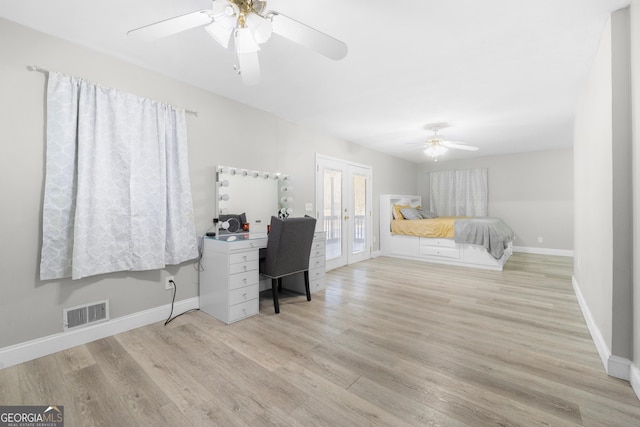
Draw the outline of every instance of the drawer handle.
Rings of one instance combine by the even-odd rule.
[[[254,248],[252,247],[254,247],[254,243],[252,242],[250,243],[250,247]]]
[[[247,298],[247,294],[245,293],[243,293],[243,296],[246,301]]]
[[[242,308],[244,309],[242,310],[244,314],[247,314],[247,312],[246,308]]]
[[[248,283],[247,282],[247,278],[246,277],[242,279],[244,284]]]
[[[244,271],[247,271],[247,267],[248,266],[244,265],[243,266]]]
[[[247,256],[245,254],[243,257],[244,262],[245,261],[247,260]]]

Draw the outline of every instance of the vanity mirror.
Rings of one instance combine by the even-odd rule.
[[[288,176],[283,174],[244,169],[226,166],[218,166],[216,176],[216,217],[228,219],[225,225],[229,230],[224,230],[220,226],[221,232],[234,232],[243,231],[241,221],[235,217],[244,214],[250,232],[266,233],[271,216],[277,216],[280,209],[290,208],[291,202],[293,202],[291,182]]]

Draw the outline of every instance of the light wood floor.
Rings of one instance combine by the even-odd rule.
[[[571,258],[515,254],[500,273],[383,258],[374,259],[328,273],[326,291],[316,294],[310,303],[300,296],[282,299],[280,315],[274,315],[269,293],[261,301],[260,315],[228,326],[200,312],[184,315],[165,327],[160,322],[0,371],[0,404],[64,405],[66,426],[195,426],[272,425],[297,426],[426,425],[460,426],[553,425],[620,426],[640,425],[640,403],[627,382],[606,376],[571,289]]]

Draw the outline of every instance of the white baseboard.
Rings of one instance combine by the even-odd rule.
[[[613,377],[630,381],[630,372],[631,362],[629,359],[623,358],[613,355],[601,332],[596,324],[584,297],[574,276],[572,276],[572,285],[584,318],[599,355],[604,368],[607,374]]]
[[[64,332],[6,347],[0,349],[0,369],[8,367],[87,343],[156,322],[166,320],[171,310],[171,304],[165,305],[109,320],[109,321],[93,325],[80,329]],[[174,315],[192,309],[199,308],[199,297],[194,297],[186,300],[179,301],[174,304]]]
[[[528,253],[546,255],[573,257],[574,255],[573,250],[566,250],[546,248],[529,247],[517,246],[513,246],[513,252]]]
[[[631,361],[628,359],[613,355],[611,355],[607,362],[607,374],[613,377],[630,381]]]
[[[633,364],[631,364],[630,373],[630,382],[633,390],[638,398],[639,400],[640,398],[640,368]]]

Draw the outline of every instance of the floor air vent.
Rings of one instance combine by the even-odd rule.
[[[65,309],[63,311],[63,325],[65,331],[71,329],[92,324],[95,323],[109,320],[109,304],[108,300],[103,301]]]

